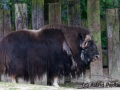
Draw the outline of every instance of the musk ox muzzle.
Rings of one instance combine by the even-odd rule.
[[[80,59],[86,63],[86,64],[92,61],[99,60],[99,55],[97,47],[93,40],[90,40],[86,42],[86,47],[83,49],[82,49],[80,57],[82,58]]]

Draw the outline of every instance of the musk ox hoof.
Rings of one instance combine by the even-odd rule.
[[[11,80],[12,83],[16,83],[16,80],[14,79]]]
[[[58,77],[56,77],[58,76],[54,77],[53,82],[53,86],[58,87],[59,87],[58,82]]]
[[[53,86],[59,88],[57,87],[61,87],[56,83],[53,83]]]

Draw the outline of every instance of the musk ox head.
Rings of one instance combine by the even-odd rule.
[[[88,40],[90,41],[85,42],[85,46],[87,47],[82,48],[80,57],[82,61],[83,61],[87,64],[93,60],[98,60],[99,59],[99,55],[97,47],[93,40]]]

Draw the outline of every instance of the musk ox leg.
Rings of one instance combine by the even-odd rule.
[[[15,76],[10,76],[12,84],[13,83],[17,83],[16,80]]]
[[[53,86],[58,87],[59,87],[58,82],[58,77],[54,77],[53,82]]]
[[[70,55],[71,57],[72,63],[72,67],[70,68],[74,68],[77,67],[77,64],[74,59],[71,51],[69,47],[65,41],[63,43],[63,51],[65,51],[69,57]]]

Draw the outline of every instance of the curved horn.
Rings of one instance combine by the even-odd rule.
[[[89,35],[86,35],[84,42],[82,44],[82,48],[84,48],[88,45],[87,44],[86,42],[92,39],[91,38]]]

